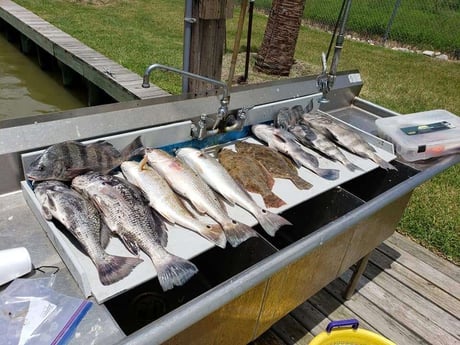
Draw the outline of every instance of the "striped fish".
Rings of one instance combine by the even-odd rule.
[[[123,161],[128,160],[135,156],[143,154],[144,150],[140,137],[138,137],[120,152],[109,143],[105,141],[101,141],[85,145],[76,141],[67,141],[53,145],[44,151],[29,167],[26,174],[28,178],[33,181],[53,180],[68,181],[77,176],[89,171],[95,171],[104,173],[108,173],[112,170],[120,165]]]

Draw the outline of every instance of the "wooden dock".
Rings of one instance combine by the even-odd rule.
[[[124,101],[157,97],[169,95],[166,91],[153,85],[149,88],[142,88],[142,77],[111,60],[54,26],[28,10],[9,0],[0,0],[0,18],[20,33],[22,50],[27,52],[32,42],[38,47],[37,52],[39,60],[45,52],[58,61],[59,67],[62,71],[64,86],[72,72],[77,73],[117,101]],[[94,90],[89,90],[90,98],[94,95]]]
[[[319,333],[325,330],[328,323],[333,320],[355,318],[360,321],[360,327],[380,334],[401,345],[440,344],[451,345],[460,344],[460,267],[438,257],[402,235],[395,233],[372,253],[369,263],[358,285],[356,293],[347,301],[343,299],[342,294],[352,274],[350,269],[278,322],[262,335],[250,344],[255,345],[306,345]]]

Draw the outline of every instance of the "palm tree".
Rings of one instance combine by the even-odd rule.
[[[273,0],[272,7],[269,16],[262,44],[256,57],[255,69],[266,74],[288,76],[294,61],[294,55],[297,40],[305,5],[305,0]]]

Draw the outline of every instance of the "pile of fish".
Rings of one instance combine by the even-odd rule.
[[[217,160],[203,151],[192,148],[178,149],[175,157],[160,149],[144,148],[139,137],[119,153],[110,143],[100,142],[86,145],[71,141],[56,144],[50,147],[31,164],[26,175],[33,182],[34,192],[41,206],[45,220],[56,219],[76,238],[95,265],[102,285],[112,284],[124,278],[143,260],[138,257],[141,250],[149,256],[156,270],[160,285],[165,291],[183,284],[199,271],[192,262],[169,253],[165,248],[169,239],[165,222],[179,225],[198,234],[223,249],[228,241],[233,248],[250,238],[259,236],[251,227],[230,217],[221,197],[232,205],[238,205],[253,215],[267,233],[273,236],[280,227],[292,224],[282,217],[258,206],[247,191],[239,185]],[[134,257],[123,257],[110,255],[104,251],[111,236],[117,236]],[[125,178],[109,174],[119,167]],[[308,183],[292,176],[298,184],[309,187]],[[143,156],[141,163],[130,159],[136,156]]]
[[[143,260],[138,257],[141,250],[149,256],[156,270],[160,285],[165,291],[185,283],[199,271],[194,264],[167,251],[168,235],[166,223],[176,224],[199,235],[219,247],[225,248],[228,241],[233,248],[257,234],[251,227],[230,217],[224,202],[238,206],[252,214],[266,233],[272,236],[283,226],[292,224],[281,216],[269,211],[268,208],[279,208],[287,203],[271,191],[276,178],[288,179],[301,191],[313,186],[298,175],[298,168],[303,167],[328,180],[339,178],[339,170],[322,168],[316,156],[304,150],[303,145],[345,166],[351,171],[360,169],[346,158],[339,147],[344,148],[362,157],[371,159],[384,169],[396,169],[376,154],[375,149],[349,128],[321,112],[308,112],[300,106],[281,109],[275,117],[275,126],[257,124],[252,126],[253,134],[269,146],[239,141],[235,143],[235,150],[224,148],[218,152],[217,159],[204,151],[189,147],[178,149],[174,156],[158,148],[144,148],[139,136],[120,152],[107,142],[103,141],[85,145],[74,140],[52,145],[28,167],[27,178],[33,182],[34,192],[41,206],[44,219],[56,219],[75,237],[94,264],[103,285],[112,284],[126,277]],[[111,236],[117,236],[134,257],[123,257],[109,254],[105,251]],[[266,207],[260,207],[248,192],[260,194]],[[124,178],[112,174],[120,168]],[[143,156],[140,162],[132,159]]]
[[[300,106],[295,106],[291,108],[284,108],[280,109],[275,118],[276,129],[272,128],[268,129],[266,125],[256,125],[253,131],[256,136],[267,142],[269,146],[273,147],[291,157],[298,165],[302,165],[323,177],[331,179],[335,178],[336,174],[331,173],[327,174],[323,172],[313,169],[298,158],[298,153],[293,142],[299,143],[316,151],[335,161],[337,161],[346,166],[351,171],[361,169],[348,160],[340,150],[339,146],[361,157],[370,159],[384,169],[390,169],[397,170],[394,166],[387,162],[377,155],[375,148],[367,143],[360,135],[342,123],[327,115],[318,111],[311,111],[305,110]]]

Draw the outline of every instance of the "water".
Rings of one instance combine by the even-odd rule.
[[[7,41],[4,36],[0,33],[0,121],[8,119],[44,114],[65,110],[84,107],[85,105],[82,100],[63,87],[60,81],[41,70],[36,61],[25,55],[14,45]]]

